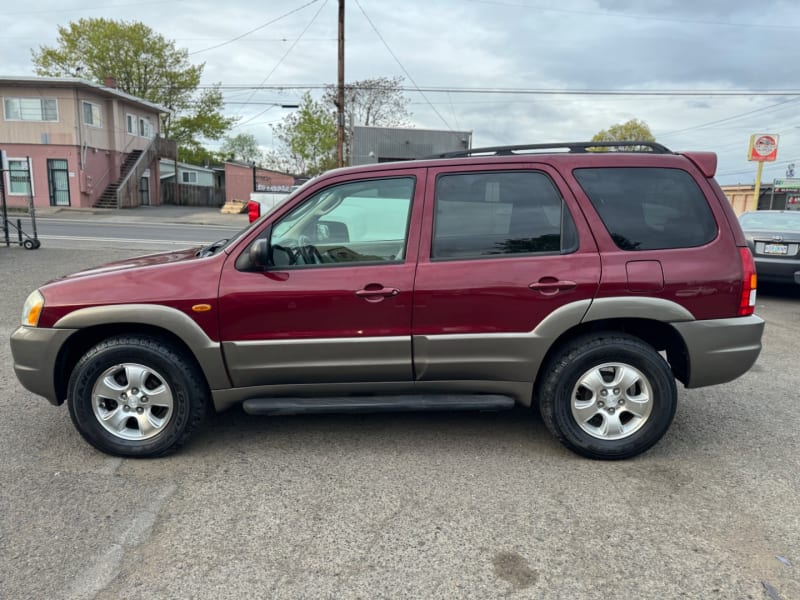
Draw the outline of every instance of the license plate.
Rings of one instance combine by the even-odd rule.
[[[784,244],[765,244],[764,249],[764,254],[781,255],[788,255],[788,245]]]

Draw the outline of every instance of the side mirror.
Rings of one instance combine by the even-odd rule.
[[[268,241],[263,238],[259,238],[249,247],[249,260],[251,268],[258,268],[263,269],[269,266],[269,250]]]
[[[334,221],[318,221],[316,225],[316,241],[320,243],[346,243],[350,241],[348,228],[345,223]]]

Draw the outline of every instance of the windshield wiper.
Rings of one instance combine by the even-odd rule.
[[[198,251],[197,256],[200,257],[204,257],[211,256],[228,242],[229,238],[225,238],[203,247]]]

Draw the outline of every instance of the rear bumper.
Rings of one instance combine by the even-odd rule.
[[[65,340],[77,330],[71,329],[35,328],[22,326],[12,333],[11,340],[11,350],[14,362],[13,367],[16,375],[22,385],[28,390],[45,398],[54,405],[60,404],[56,391],[54,374],[56,358]]]
[[[783,283],[795,283],[800,284],[800,260],[783,258],[767,258],[760,256],[755,256],[754,260],[757,275],[760,281],[765,281]]]
[[[689,376],[685,387],[693,388],[724,383],[741,376],[751,368],[760,353],[764,322],[759,316],[753,316],[699,321],[676,322],[671,325],[682,335],[689,354]]]

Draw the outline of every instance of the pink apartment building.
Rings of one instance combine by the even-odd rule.
[[[114,89],[112,80],[106,80],[106,86],[75,78],[0,77],[0,101],[3,105],[0,123],[0,150],[4,150],[9,160],[3,180],[8,206],[26,206],[32,196],[35,206],[94,207],[120,208],[159,203],[159,156],[175,158],[175,144],[160,137],[160,117],[168,109]]]

